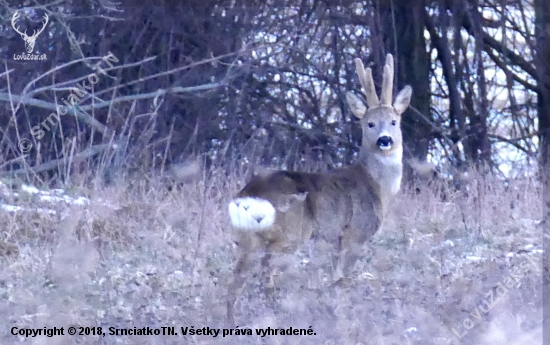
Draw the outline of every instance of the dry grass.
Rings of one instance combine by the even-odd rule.
[[[81,190],[91,199],[88,206],[58,205],[55,214],[32,211],[11,212],[0,209],[0,244],[5,248],[0,263],[0,343],[69,344],[423,344],[541,344],[541,230],[535,224],[542,214],[539,189],[533,181],[511,181],[507,188],[496,179],[477,176],[470,181],[467,193],[446,191],[444,202],[439,188],[432,187],[419,193],[401,191],[384,227],[370,242],[350,287],[335,289],[325,281],[326,271],[323,248],[307,243],[298,254],[278,257],[281,273],[275,278],[276,290],[273,296],[263,294],[253,271],[236,306],[236,319],[241,327],[313,328],[316,336],[269,336],[262,338],[254,333],[250,336],[182,336],[180,326],[224,328],[226,284],[232,271],[234,260],[232,232],[227,223],[226,206],[229,199],[244,182],[242,178],[216,170],[210,176],[168,191],[153,180],[147,184],[119,182],[113,186],[95,190]],[[9,334],[13,326],[39,328],[72,326],[133,328],[175,326],[179,336],[76,336],[21,338]],[[497,287],[522,266],[526,270],[489,311],[476,316],[476,307],[490,301],[490,290],[497,299]],[[36,199],[19,197],[17,204],[34,210],[38,207]],[[460,339],[453,332],[464,333],[463,321],[469,316],[472,328]]]

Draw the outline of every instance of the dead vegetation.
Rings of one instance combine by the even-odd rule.
[[[275,278],[275,297],[264,295],[255,279],[249,279],[236,306],[236,320],[240,328],[251,327],[254,333],[250,336],[182,336],[180,326],[224,328],[226,285],[231,275],[236,253],[226,211],[227,202],[244,183],[244,177],[214,169],[208,177],[167,190],[161,181],[149,180],[146,188],[136,181],[131,185],[120,180],[114,186],[79,191],[86,194],[89,202],[81,205],[64,202],[55,204],[55,213],[37,211],[45,206],[32,197],[22,197],[23,191],[7,190],[21,210],[2,209],[0,247],[5,248],[0,259],[0,315],[3,320],[0,343],[85,344],[259,344],[541,344],[541,230],[537,225],[542,213],[538,182],[530,180],[502,182],[493,177],[470,174],[468,185],[459,193],[445,186],[401,190],[383,227],[368,243],[364,255],[353,271],[353,284],[345,289],[331,288],[325,279],[328,268],[323,263],[323,253],[313,253],[311,244],[306,242],[299,254],[282,256],[273,262],[279,273]],[[75,326],[131,328],[175,326],[178,336],[71,336],[19,339],[9,333],[13,326],[38,328]],[[306,328],[312,326],[316,336],[257,336],[254,328]],[[514,284],[499,296],[499,286],[505,286],[512,275]],[[5,205],[10,196],[2,196]]]

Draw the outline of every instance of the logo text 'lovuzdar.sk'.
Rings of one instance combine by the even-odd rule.
[[[13,28],[23,39],[25,44],[25,48],[27,53],[18,54],[14,54],[14,60],[42,61],[46,59],[46,54],[33,54],[33,52],[36,42],[37,37],[42,33],[48,24],[49,18],[46,13],[43,18],[42,27],[38,30],[34,30],[32,35],[27,35],[27,30],[23,31],[20,30],[20,26],[17,26],[17,21],[20,17],[19,11],[16,11],[12,17],[11,23]]]

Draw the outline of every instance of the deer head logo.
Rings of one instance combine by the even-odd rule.
[[[20,34],[23,39],[25,43],[25,48],[28,54],[32,53],[36,42],[36,39],[40,33],[44,30],[48,22],[49,18],[47,14],[44,15],[43,20],[43,24],[42,28],[38,31],[34,30],[32,35],[30,36],[26,34],[26,30],[23,32],[20,31],[18,25],[16,28],[16,22],[20,15],[18,10],[13,15],[11,23],[15,31]]]

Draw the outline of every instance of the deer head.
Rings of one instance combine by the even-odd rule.
[[[368,108],[364,104],[359,98],[349,91],[346,95],[347,101],[354,115],[361,120],[361,124],[363,129],[362,153],[374,153],[388,156],[392,154],[402,155],[402,134],[400,128],[401,115],[407,108],[411,100],[412,90],[411,86],[405,86],[398,94],[393,104],[392,102],[394,71],[394,62],[391,54],[387,54],[386,61],[383,72],[383,81],[380,100],[377,96],[372,76],[372,70],[369,68],[365,69],[361,60],[356,57],[355,62],[359,80],[362,85]]]
[[[16,32],[20,34],[23,39],[25,43],[25,48],[28,54],[32,53],[36,42],[36,39],[40,33],[44,30],[48,22],[49,18],[47,14],[44,15],[42,28],[38,31],[34,30],[32,35],[30,36],[26,34],[26,30],[23,32],[20,31],[18,25],[16,28],[16,22],[20,15],[18,11],[16,11],[13,16],[11,22],[13,27]]]

